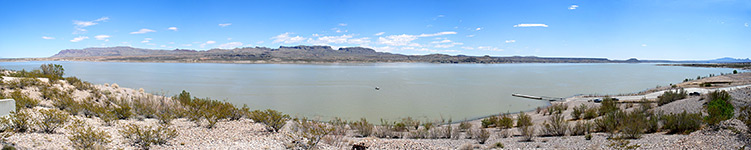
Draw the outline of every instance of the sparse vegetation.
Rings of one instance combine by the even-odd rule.
[[[584,114],[588,109],[587,105],[583,104],[581,104],[581,105],[577,107],[573,107],[573,110],[571,114],[573,120],[578,120],[584,117]]]
[[[11,92],[11,96],[16,102],[16,111],[18,111],[24,108],[32,108],[36,106],[40,103],[40,100],[34,99],[29,97],[25,94],[22,93],[21,90],[16,90],[13,92]]]
[[[11,112],[9,116],[10,122],[11,123],[10,127],[13,131],[18,132],[26,132],[31,130],[31,129],[34,125],[30,112],[25,111],[26,109],[22,110],[20,110],[16,112]]]
[[[497,122],[498,122],[498,117],[496,116],[490,116],[492,117],[485,118],[481,120],[481,122],[482,128],[495,127]]]
[[[660,96],[658,96],[658,106],[661,106],[672,102],[678,100],[683,99],[687,97],[687,94],[685,90],[681,88],[675,91],[666,91]]]
[[[549,136],[561,136],[565,135],[568,129],[568,124],[565,120],[562,114],[558,113],[553,113],[550,118],[543,123],[542,127],[542,135]]]
[[[587,121],[577,121],[576,124],[569,129],[570,135],[574,136],[579,135],[583,135],[590,132],[592,128],[592,124]]]
[[[466,131],[471,128],[472,128],[472,124],[470,123],[465,119],[464,121],[460,122],[459,127],[460,130],[462,131]]]
[[[289,119],[289,115],[283,114],[281,112],[274,110],[268,109],[264,111],[258,110],[257,110],[250,112],[250,119],[263,124],[266,125],[268,131],[277,132],[284,126]]]
[[[522,141],[531,141],[535,134],[535,130],[536,130],[531,120],[531,117],[523,112],[521,112],[518,114],[517,121],[517,127],[519,128],[520,132],[522,135]]]
[[[715,91],[711,92],[707,95],[707,99],[709,99],[708,103],[705,107],[708,114],[704,119],[710,125],[715,125],[722,121],[732,118],[734,115],[734,108],[730,101],[733,100],[732,99],[729,93],[723,90],[721,91]]]
[[[641,112],[636,111],[632,111],[625,114],[625,117],[620,121],[621,125],[620,126],[621,136],[620,138],[632,139],[636,139],[640,138],[643,133],[644,133],[648,126],[647,122],[648,120],[645,114]]]
[[[605,97],[602,101],[598,112],[600,116],[606,115],[606,114],[618,111],[619,110],[619,106],[618,108],[616,101],[609,97]]]
[[[477,137],[473,138],[480,144],[485,144],[485,143],[488,139],[490,136],[489,130],[488,132],[487,129],[480,129],[478,134],[474,135]]]
[[[287,135],[293,139],[293,146],[288,146],[288,148],[293,148],[298,147],[304,149],[316,149],[319,142],[326,136],[332,133],[335,129],[327,124],[315,121],[308,120],[304,118],[302,119],[295,119],[295,124],[296,122],[297,128],[292,129],[296,131],[294,135]]]
[[[356,130],[356,133],[360,135],[362,137],[366,137],[370,136],[373,131],[373,124],[369,123],[365,118],[361,118],[360,121],[350,123],[350,127],[351,127]]]
[[[70,132],[68,138],[72,147],[76,149],[107,149],[103,147],[111,142],[111,136],[106,132],[85,124],[82,120],[74,120],[67,128]]]
[[[169,140],[174,138],[178,135],[176,130],[163,125],[157,126],[156,127],[150,126],[141,126],[134,124],[130,124],[125,126],[119,132],[126,140],[130,145],[137,146],[143,149],[149,149],[153,145],[157,145],[166,144]]]
[[[663,122],[663,129],[667,130],[671,134],[677,133],[682,134],[687,134],[700,129],[701,128],[702,118],[700,113],[688,113],[686,111],[676,114],[670,114],[662,116],[661,118]]]
[[[34,124],[42,131],[40,132],[49,133],[54,133],[56,129],[63,127],[65,123],[69,120],[69,114],[66,113],[62,111],[54,109],[43,109],[39,110],[39,120]]]
[[[499,118],[496,124],[496,127],[503,129],[507,129],[515,127],[514,126],[514,122],[512,118],[507,114],[502,114]]]

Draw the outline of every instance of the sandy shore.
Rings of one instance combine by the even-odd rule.
[[[346,130],[346,134],[327,136],[319,145],[321,149],[351,149],[352,145],[357,144],[367,146],[371,149],[459,149],[466,148],[493,149],[493,144],[502,143],[506,149],[610,149],[609,145],[612,141],[607,139],[607,133],[594,133],[591,140],[585,140],[584,136],[536,137],[530,142],[520,142],[522,138],[516,128],[509,129],[487,128],[490,132],[490,139],[484,144],[479,144],[475,139],[467,139],[467,132],[461,132],[458,139],[413,139],[401,138],[397,139],[368,137],[363,138],[355,136],[355,131],[351,129]],[[177,129],[179,135],[164,145],[153,146],[152,149],[285,149],[292,141],[288,135],[293,133],[284,128],[280,133],[267,132],[262,124],[246,119],[242,119],[235,121],[221,121],[213,128],[200,127],[186,119],[175,119],[170,127]],[[718,130],[703,129],[688,135],[668,134],[661,132],[646,134],[640,139],[628,140],[631,144],[640,144],[639,149],[738,149],[749,143],[747,129],[740,120],[732,119],[722,123],[725,128]],[[683,83],[676,85],[690,92],[707,93],[714,90],[728,90],[734,98],[733,103],[736,107],[751,104],[751,73],[742,73],[735,75],[729,75],[707,78],[705,80],[726,80],[734,83],[714,87],[694,87],[692,83]],[[40,133],[16,133],[6,139],[20,149],[73,149],[67,137],[71,132],[61,128],[57,133],[52,134]],[[108,126],[100,119],[95,117],[74,116],[99,129],[112,135],[112,142],[105,146],[112,149],[135,149],[137,148],[125,143],[118,131],[128,124],[156,125],[159,121],[154,119],[133,118],[117,121],[114,125]],[[658,107],[653,110],[668,113],[675,113],[684,111],[695,112],[701,112],[704,101],[697,97],[691,97]],[[167,97],[145,93],[141,90],[119,87],[113,85],[95,85],[97,89],[109,92],[120,98],[130,99],[141,98],[162,99]],[[588,101],[599,97],[575,96],[560,102],[554,102],[568,105],[568,109],[562,113],[566,120],[571,120],[572,108],[583,104],[592,107],[601,104]],[[614,96],[624,102],[639,100],[643,98],[654,100],[666,90],[656,90],[649,93],[636,95],[622,96]],[[550,117],[534,111],[525,112],[531,116],[535,126],[539,129],[541,124]],[[34,98],[41,99],[41,94],[37,88],[27,88],[22,91]],[[84,100],[91,93],[76,90],[72,93],[76,100]],[[45,100],[34,110],[54,108],[49,100]],[[638,104],[621,104],[621,108],[628,111],[637,108]],[[66,84],[56,85],[57,87],[65,89],[76,89],[72,85]],[[476,128],[481,126],[480,120],[469,121]],[[511,133],[512,137],[502,137],[505,132]],[[448,124],[454,128],[458,128],[459,123]],[[5,77],[5,81],[16,80],[13,78]],[[11,91],[3,90],[6,94]],[[568,121],[569,125],[575,121]],[[442,125],[443,129],[449,125]]]

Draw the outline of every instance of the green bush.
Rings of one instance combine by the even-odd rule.
[[[705,121],[710,125],[715,125],[722,121],[732,118],[734,115],[734,108],[730,101],[732,99],[730,95],[727,91],[721,90],[723,91],[714,91],[708,94],[709,103],[705,107],[709,116],[705,116]]]
[[[496,127],[503,129],[513,128],[514,126],[514,121],[508,114],[504,114],[502,115],[501,115],[496,124]]]
[[[66,113],[62,111],[54,109],[42,109],[40,110],[39,111],[39,120],[35,123],[40,130],[45,133],[54,133],[57,128],[63,127],[65,123],[69,120],[69,114]]]
[[[644,112],[648,111],[652,109],[652,104],[648,99],[644,98],[643,97],[640,101],[640,106],[639,111]]]
[[[533,124],[530,116],[525,114],[524,112],[520,112],[517,116],[517,121],[516,125],[517,127],[528,126],[532,126]]]
[[[588,134],[585,135],[585,140],[591,140],[592,136],[589,132]]]
[[[550,118],[543,123],[542,134],[546,136],[561,136],[565,135],[568,129],[568,124],[564,118],[562,114],[558,113],[553,113]]]
[[[17,132],[25,132],[30,131],[32,126],[34,126],[34,122],[33,122],[31,114],[29,112],[22,110],[19,111],[10,113],[9,117],[11,124],[10,128],[14,131]]]
[[[11,97],[16,101],[15,106],[16,104],[16,111],[18,111],[24,108],[32,108],[36,106],[40,103],[40,100],[34,99],[29,97],[21,92],[20,88],[19,90],[15,90],[14,92],[11,92]]]
[[[91,83],[84,81],[83,81],[76,77],[65,77],[64,80],[75,87],[78,90],[86,91],[89,90],[94,90],[93,86]]]
[[[239,113],[245,113],[239,111],[235,106],[228,102],[219,101],[208,98],[193,98],[188,100],[184,97],[191,95],[184,91],[182,93],[174,97],[173,99],[176,99],[182,103],[187,110],[187,114],[189,119],[199,124],[202,119],[208,122],[207,128],[213,128],[218,121],[222,119],[229,119],[233,116],[239,115],[243,115]],[[157,109],[152,109],[153,113],[152,114],[156,113]]]
[[[677,100],[683,99],[687,97],[687,94],[685,90],[681,88],[681,89],[674,91],[668,91],[664,92],[661,96],[658,96],[658,106],[661,106]]]
[[[586,121],[577,121],[576,124],[569,129],[570,133],[570,135],[575,136],[579,135],[583,135],[590,132],[592,128],[593,125],[590,122]]]
[[[78,115],[82,108],[81,109],[81,104],[80,104],[67,94],[62,94],[57,100],[53,100],[53,106],[61,110],[67,111],[69,113],[73,115]]]
[[[553,103],[551,106],[547,107],[547,111],[548,115],[553,114],[559,114],[566,110],[568,107],[568,105],[564,103]]]
[[[123,129],[119,130],[119,132],[127,142],[134,146],[138,146],[142,149],[149,149],[150,146],[155,145],[159,145],[166,144],[170,140],[176,137],[177,133],[175,129],[172,129],[167,126],[160,125],[155,127],[149,126],[141,126],[133,124],[128,124]]]
[[[677,133],[682,134],[687,134],[700,129],[702,122],[702,118],[700,113],[687,113],[685,110],[683,113],[675,114],[671,114],[662,116],[661,118],[663,122],[663,129],[667,130],[671,134]]]
[[[658,118],[662,115],[653,113],[647,113],[647,114],[649,117],[647,121],[646,122],[646,126],[645,133],[653,133],[658,132],[660,128],[659,125],[660,118]]]
[[[602,101],[598,112],[600,116],[606,115],[606,114],[618,111],[619,109],[618,105],[617,105],[616,101],[609,97],[605,97]]]
[[[536,130],[533,124],[530,116],[525,114],[524,112],[520,112],[518,115],[517,120],[517,127],[519,128],[520,132],[522,135],[522,141],[531,141],[534,136]]]
[[[741,107],[739,112],[738,119],[742,121],[746,126],[749,129],[751,129],[751,106],[744,106],[742,107]],[[751,133],[751,130],[747,130],[747,132]]]
[[[636,111],[633,111],[625,114],[627,115],[620,121],[621,125],[620,129],[621,133],[621,138],[632,139],[636,139],[640,138],[643,133],[644,133],[648,126],[647,121],[648,121],[647,117],[644,113]]]
[[[316,149],[319,142],[326,136],[332,133],[335,129],[327,124],[316,121],[312,121],[302,118],[304,119],[295,119],[295,123],[300,126],[295,129],[295,135],[293,143],[295,143],[294,147],[287,147],[290,149],[295,149],[295,147],[299,147],[303,149]]]
[[[480,129],[479,133],[478,133],[474,139],[480,144],[485,144],[485,143],[488,139],[490,136],[489,130],[488,132],[487,129]]]
[[[41,69],[43,74],[52,77],[50,80],[54,79],[58,79],[64,75],[64,69],[62,65],[56,64],[44,64],[40,66],[40,70]]]
[[[481,120],[482,129],[483,128],[493,127],[497,126],[494,124],[498,122],[498,118],[495,116],[490,116],[492,117],[485,118]]]
[[[617,131],[620,124],[621,119],[624,117],[622,111],[615,111],[617,112],[608,113],[603,116],[600,118],[595,120],[595,125],[598,131],[606,132],[609,133],[609,137],[612,137]]]
[[[286,123],[289,119],[289,115],[283,114],[280,112],[274,110],[268,109],[264,111],[258,110],[252,111],[250,114],[250,119],[254,120],[256,122],[266,125],[268,131],[274,132],[278,132]]]
[[[47,84],[36,78],[19,78],[19,79],[11,81],[4,83],[9,86],[7,87],[10,89],[22,89],[26,87],[45,86],[47,86]]]
[[[414,129],[414,130],[418,129],[420,125],[420,121],[417,120],[412,118],[413,117],[406,117],[408,118],[403,118],[402,117],[401,122],[397,123],[398,124],[404,125],[405,128]]]
[[[583,119],[587,120],[596,118],[597,116],[598,118],[598,113],[599,107],[593,107],[586,109],[586,110],[583,115]]]
[[[580,119],[584,117],[584,114],[588,109],[587,105],[583,104],[582,103],[579,107],[575,107],[573,108],[573,112],[571,113],[572,119],[576,120]]]
[[[81,120],[75,120],[66,128],[69,130],[69,134],[68,138],[70,141],[72,147],[76,149],[105,149],[103,146],[111,142],[111,141],[108,139],[112,137],[106,132],[87,125]]]
[[[361,118],[360,121],[350,123],[350,127],[351,127],[356,130],[356,133],[360,135],[362,137],[366,137],[370,136],[373,131],[374,126],[370,123],[365,118]]]
[[[472,127],[472,124],[468,121],[466,119],[459,124],[459,129],[462,131],[466,131]]]

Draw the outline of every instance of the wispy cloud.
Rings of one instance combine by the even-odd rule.
[[[516,25],[512,26],[514,27],[548,27],[548,25],[544,24],[518,24]]]
[[[54,37],[42,36],[42,39],[50,40],[55,39]]]
[[[476,48],[480,50],[495,51],[502,51],[504,50],[496,47],[488,46],[479,46]]]
[[[148,43],[153,39],[151,38],[144,38],[144,40],[140,42],[143,43]]]
[[[200,47],[203,48],[207,45],[214,44],[216,43],[216,41],[212,41],[210,40],[206,42],[201,44]]]
[[[106,35],[98,35],[94,37],[96,38],[94,39],[100,40],[104,40],[105,42],[109,41],[108,37],[109,38],[112,36]]]
[[[378,36],[380,36],[386,33],[384,32],[380,32],[373,35]]]
[[[647,46],[647,44],[643,44],[640,46],[645,47]]]
[[[239,47],[243,45],[243,43],[241,42],[229,42],[231,43],[227,43],[219,45],[219,48],[226,49],[230,49]]]
[[[505,40],[505,43],[514,43],[517,41],[513,40]]]
[[[474,35],[468,35],[465,37],[469,37],[470,38],[476,36]]]
[[[152,32],[157,32],[154,30],[144,28],[137,31],[129,33],[131,34],[142,34]]]
[[[73,42],[77,42],[81,41],[85,39],[89,39],[89,37],[85,36],[80,36],[75,38],[69,41]]]
[[[437,33],[429,34],[422,34],[418,36],[420,37],[426,37],[439,36],[444,35],[457,34],[457,32],[451,31],[446,31]]]
[[[473,50],[476,48],[472,47],[464,46],[466,47],[460,47],[463,49],[469,50]]]
[[[178,31],[178,28],[176,27],[169,27],[168,30]]]
[[[218,26],[223,27],[229,26],[233,24],[231,23],[224,23],[222,24],[218,24]]]
[[[477,31],[482,30],[483,29],[479,27],[474,30]]]
[[[271,38],[274,41],[271,43],[285,43],[283,44],[297,43],[305,40],[306,39],[300,36],[296,36],[292,37],[290,35],[294,33],[286,32],[284,33]]]
[[[448,48],[453,47],[457,45],[463,45],[463,43],[457,42],[451,42],[453,43],[444,44],[440,44],[433,46],[436,48]]]
[[[576,9],[580,6],[576,5],[572,5],[567,9],[572,10]]]
[[[109,20],[109,18],[107,17],[101,17],[101,18],[91,21],[85,21],[73,20],[74,27],[75,31],[74,30],[73,34],[82,34],[86,32],[87,32],[87,30],[83,28],[90,26],[96,25],[100,22],[103,22]]]
[[[340,23],[337,25],[342,26],[347,26],[349,24],[344,23]]]
[[[404,34],[400,35],[391,35],[384,37],[379,37],[378,42],[380,44],[388,45],[393,46],[402,46],[407,45],[411,43],[411,41],[416,40],[418,37],[414,35],[411,35]]]

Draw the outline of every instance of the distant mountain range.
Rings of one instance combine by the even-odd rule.
[[[483,56],[471,56],[459,55],[453,56],[442,54],[416,55],[408,55],[379,52],[369,48],[357,47],[352,47],[333,49],[329,46],[302,46],[284,46],[274,49],[263,47],[249,47],[230,49],[213,49],[205,51],[187,50],[182,49],[168,50],[158,50],[144,49],[129,47],[111,47],[76,49],[61,50],[58,54],[43,60],[101,61],[153,62],[193,62],[226,63],[327,63],[350,62],[418,62],[441,63],[597,63],[620,62],[603,58],[558,58],[527,56],[497,57]]]
[[[264,47],[247,47],[231,49],[214,49],[202,51],[182,49],[168,50],[161,50],[145,49],[121,46],[117,47],[101,47],[78,49],[66,49],[48,58],[31,58],[22,60],[74,61],[106,61],[129,62],[194,62],[217,63],[328,63],[371,62],[416,62],[439,63],[726,63],[751,62],[750,59],[721,58],[712,60],[694,61],[645,60],[633,58],[626,60],[610,60],[606,58],[576,58],[554,57],[519,56],[504,57],[452,55],[439,54],[419,55],[408,55],[379,52],[369,48],[357,47],[350,47],[333,49],[329,46],[301,46],[281,46],[276,49]]]

